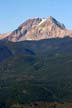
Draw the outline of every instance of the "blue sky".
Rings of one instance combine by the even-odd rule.
[[[38,17],[43,17],[47,18],[48,16],[52,16],[61,22],[65,24],[67,28],[72,29],[72,0],[0,0],[0,33],[2,33],[14,30],[15,29],[22,23],[29,18]]]

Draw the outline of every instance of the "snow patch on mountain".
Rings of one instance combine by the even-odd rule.
[[[46,19],[44,17],[38,25],[40,25],[46,21]]]

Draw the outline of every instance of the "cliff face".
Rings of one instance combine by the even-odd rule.
[[[42,18],[44,19],[38,18],[30,19],[25,22],[22,24],[15,30],[9,34],[1,36],[0,35],[0,39],[6,38],[7,40],[17,42],[17,41],[32,40],[38,40],[52,38],[56,38],[57,37],[62,38],[66,36],[72,36],[72,31],[71,30],[67,30],[64,25],[64,24],[61,23],[57,21],[57,20],[50,16],[51,17],[49,17],[46,19]]]

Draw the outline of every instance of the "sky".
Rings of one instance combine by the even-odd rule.
[[[52,16],[53,17],[59,21],[65,24],[66,28],[71,29],[72,29],[72,0],[0,0],[0,33],[4,33],[6,32],[13,31],[15,29],[26,20],[30,18],[40,17],[41,18],[48,18],[48,16]]]

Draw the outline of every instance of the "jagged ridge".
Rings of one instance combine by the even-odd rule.
[[[19,41],[30,40],[38,40],[52,38],[56,38],[57,37],[62,38],[68,35],[71,36],[72,36],[72,31],[66,29],[64,25],[64,24],[61,23],[55,19],[51,16],[46,19],[42,18],[38,18],[30,19],[25,22],[22,24],[15,30],[8,35],[2,35],[1,34],[0,39],[4,39],[3,38],[8,40],[11,41],[15,42]]]

